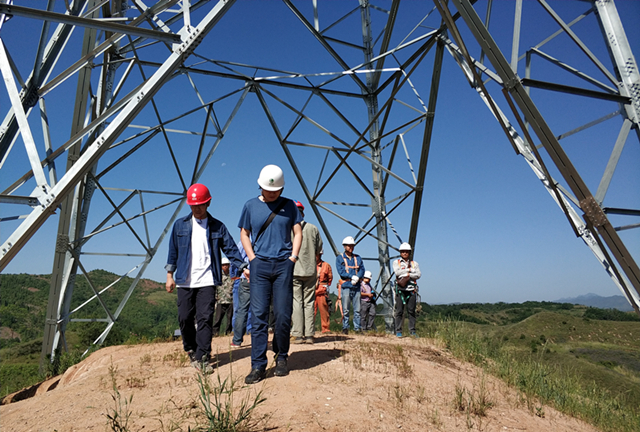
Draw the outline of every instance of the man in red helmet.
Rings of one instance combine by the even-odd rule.
[[[221,252],[248,277],[247,263],[243,261],[235,242],[224,224],[210,215],[207,210],[212,198],[207,187],[201,184],[194,184],[187,190],[187,203],[191,209],[190,214],[175,221],[170,239],[167,264],[165,268],[167,272],[166,290],[170,293],[177,287],[178,316],[184,349],[188,354],[192,365],[206,373],[213,372],[213,367],[210,360],[213,318],[216,290],[222,283]]]

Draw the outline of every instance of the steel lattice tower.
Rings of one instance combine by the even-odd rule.
[[[640,314],[640,270],[626,243],[626,233],[637,233],[640,210],[617,194],[605,201],[626,146],[640,138],[640,74],[613,1],[503,2],[458,0],[411,3],[414,26],[397,26],[397,18],[409,5],[399,1],[295,2],[269,3],[290,19],[286,32],[296,32],[299,61],[276,67],[248,57],[246,64],[221,57],[216,28],[237,9],[252,13],[244,2],[192,0],[128,1],[76,0],[22,5],[0,0],[0,66],[5,86],[0,133],[2,225],[0,270],[4,268],[53,213],[57,213],[58,227],[42,354],[43,359],[65,345],[65,329],[69,322],[101,322],[105,328],[94,343],[103,343],[183,206],[185,189],[202,175],[248,100],[256,101],[286,157],[334,254],[340,252],[326,222],[329,217],[347,226],[359,243],[369,241],[377,245],[377,256],[364,257],[380,265],[375,279],[389,327],[393,303],[390,262],[401,241],[416,242],[444,60],[452,59],[502,127],[516,154],[521,155],[561,210],[577,236],[581,237],[632,305]],[[94,256],[125,256],[138,261],[122,277],[132,275],[133,282],[115,307],[107,305],[100,296],[112,286],[98,288],[88,279],[92,292],[83,300],[73,297],[76,275],[88,276],[84,262]],[[610,143],[600,144],[609,161],[597,180],[586,179],[572,159],[575,141],[589,147],[589,129],[617,121]],[[16,56],[23,55],[15,39],[4,39],[9,27],[37,20],[42,31],[32,54],[33,67],[29,72],[17,66]],[[603,104],[578,126],[564,125],[558,107],[576,107],[576,97]],[[101,238],[116,229],[126,231],[131,240],[118,249],[101,250]],[[102,317],[82,317],[82,307],[93,302],[101,303]],[[542,34],[535,24],[540,18],[554,23],[555,33]],[[305,170],[300,163],[308,157],[317,161],[317,171]],[[595,34],[606,49],[605,56],[590,47]],[[192,103],[173,103],[177,95]],[[239,32],[251,32],[238,20]],[[57,130],[69,127],[68,138]]]

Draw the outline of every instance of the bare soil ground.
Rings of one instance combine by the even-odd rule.
[[[484,375],[481,369],[458,361],[432,341],[424,339],[399,339],[389,336],[331,335],[316,338],[316,344],[291,345],[289,364],[291,371],[287,377],[274,377],[271,364],[266,381],[250,386],[244,386],[244,377],[250,370],[250,345],[230,352],[228,337],[214,338],[213,350],[218,353],[219,367],[209,378],[213,386],[228,377],[235,385],[233,404],[237,406],[244,400],[252,403],[259,392],[266,399],[253,413],[254,424],[249,430],[292,431],[476,431],[597,431],[592,426],[526,399],[497,379]],[[109,347],[99,350],[61,376],[43,385],[36,396],[0,407],[0,425],[3,432],[36,431],[109,431],[108,416],[113,416],[118,398],[112,386],[115,379],[121,403],[130,402],[120,413],[131,412],[128,425],[129,431],[184,431],[204,420],[199,399],[198,371],[190,366],[179,342]],[[45,391],[56,381],[55,389]]]

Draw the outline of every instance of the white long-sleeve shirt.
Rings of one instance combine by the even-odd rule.
[[[406,261],[401,258],[398,258],[392,262],[393,270],[396,276],[396,279],[398,279],[409,275],[411,279],[415,281],[421,277],[421,272],[418,263],[415,261]]]

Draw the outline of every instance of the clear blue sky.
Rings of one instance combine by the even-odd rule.
[[[449,53],[445,56],[415,256],[422,269],[421,292],[423,301],[431,303],[551,300],[591,293],[607,296],[621,294],[582,241],[574,235],[565,217],[521,157],[516,155],[497,122],[468,83]],[[340,70],[334,62],[317,69],[328,57],[320,50],[310,51],[313,41],[282,3],[239,1],[204,41],[203,49],[213,58],[303,72]],[[237,224],[243,203],[258,193],[256,179],[263,165],[274,162],[284,168],[287,183],[284,196],[307,202],[255,96],[251,93],[199,181],[211,187],[214,201],[210,210],[239,240]],[[616,119],[564,144],[594,194],[621,121]],[[168,165],[167,149],[160,144],[140,151],[139,163],[120,166],[108,185],[112,187],[130,187],[129,176],[135,178],[135,186],[178,191],[177,178]],[[53,215],[4,271],[8,273],[51,273],[57,218]],[[555,99],[545,100],[543,92],[534,90],[534,98],[558,135],[616,109],[600,111],[583,98],[570,97],[566,106],[553,106]],[[624,163],[616,173],[609,198],[613,207],[640,208],[640,172],[637,168],[640,149],[632,132],[623,155]],[[17,18],[5,24],[0,34],[24,77],[31,68],[40,23]],[[640,2],[625,0],[616,2],[630,42],[637,57],[640,52]],[[177,81],[166,86],[174,95],[168,104],[159,106],[164,119],[172,117],[171,111],[197,106],[198,100]],[[62,111],[71,112],[72,99],[58,96],[61,106],[51,99],[50,115],[63,117],[51,126],[53,137],[62,143],[69,135],[69,122]],[[403,2],[398,20],[396,38],[400,38],[427,10],[422,8],[423,2]],[[553,23],[548,19],[523,26],[522,47],[532,46],[554,30]],[[86,257],[84,266],[123,272],[131,267],[131,259]],[[500,45],[510,47],[512,9],[493,16],[491,29],[504,38]],[[163,281],[167,243],[162,245],[144,277]],[[302,170],[317,173],[322,155],[294,151]],[[355,235],[355,231],[330,215],[323,214],[337,243],[346,235]],[[130,237],[120,229],[101,240],[106,246],[129,245],[139,253]],[[198,137],[183,137],[180,159],[186,164],[193,160]],[[0,184],[4,190],[22,168],[12,160],[4,166]],[[403,241],[408,237],[409,207],[392,219]],[[640,235],[637,229],[621,233],[637,260],[640,255]],[[333,191],[347,201],[369,203],[368,197],[351,187]],[[567,21],[588,8],[588,3],[577,2],[570,7],[560,6]],[[202,80],[197,83],[207,101],[225,93]],[[365,241],[356,248],[356,253],[373,257],[377,245],[372,241]],[[157,228],[171,211],[163,211],[149,218]],[[134,124],[156,124],[148,109]],[[203,123],[185,121],[177,127],[198,131]],[[3,117],[9,102],[3,86],[0,99]],[[17,224],[2,224],[2,242]],[[575,30],[589,41],[601,40],[601,34],[582,35],[578,24]],[[309,129],[308,140],[329,143]],[[420,156],[415,145],[411,158],[416,170]],[[0,214],[4,217],[16,212],[3,204]],[[580,53],[569,52],[568,57],[581,65]],[[421,89],[421,97],[428,98],[428,78]],[[327,244],[325,260],[335,262]],[[311,2],[300,2],[299,7],[307,12]],[[547,75],[551,81],[562,82],[562,76]],[[540,63],[540,73],[555,73]],[[313,213],[307,210],[308,221],[316,223]],[[153,207],[155,198],[149,197],[145,205]],[[354,220],[363,221],[362,214],[354,212]],[[366,116],[362,103],[353,105]],[[68,89],[71,95],[76,84],[73,79]],[[166,179],[153,175],[166,170]],[[33,184],[25,186],[23,193],[28,195]],[[97,197],[92,206],[105,205]],[[11,156],[24,163],[23,155]],[[553,53],[553,41],[546,48]],[[66,163],[59,158],[58,169]],[[533,5],[526,1],[525,12]],[[39,122],[31,120],[35,131]],[[396,243],[391,231],[388,239]],[[594,50],[604,49],[596,43]],[[86,252],[98,250],[88,246]],[[368,171],[362,171],[368,181]]]

